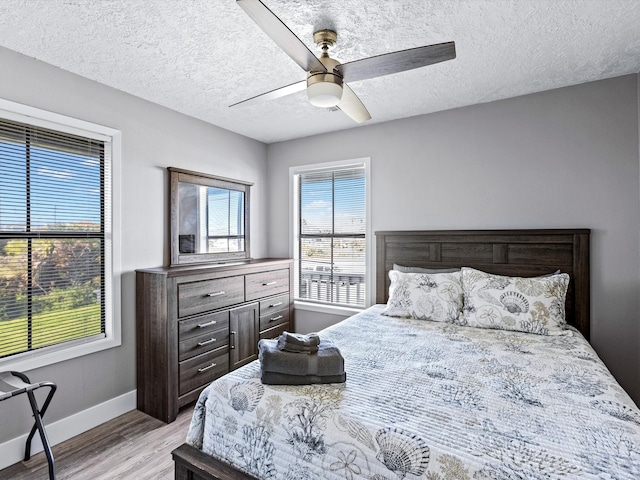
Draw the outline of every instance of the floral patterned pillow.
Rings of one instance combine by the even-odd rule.
[[[565,315],[565,301],[569,278],[567,273],[553,274],[548,276],[528,278],[500,276],[487,273],[472,268],[462,267],[461,277],[464,300],[464,308],[460,324],[476,327],[519,331],[543,335],[558,335],[567,334]]]
[[[451,323],[456,322],[461,314],[463,300],[461,282],[461,272],[430,274],[418,273],[405,273],[393,270],[388,273],[391,281],[387,306],[383,314],[389,316],[411,318]]]

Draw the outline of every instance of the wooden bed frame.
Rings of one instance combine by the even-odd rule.
[[[538,276],[560,270],[569,274],[571,278],[566,301],[566,321],[578,329],[589,340],[590,304],[589,229],[548,229],[544,230],[465,230],[443,231],[386,231],[376,232],[376,303],[386,303],[390,281],[388,275],[394,264],[432,268],[473,267],[490,273],[512,276]],[[184,444],[172,452],[175,463],[175,480],[239,480],[256,478],[243,473],[189,445]]]

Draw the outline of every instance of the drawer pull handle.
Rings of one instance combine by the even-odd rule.
[[[261,285],[265,286],[269,286],[277,284],[277,281],[272,281],[270,282],[264,283]]]
[[[197,325],[198,328],[204,328],[208,326],[214,325],[218,322],[214,320],[213,320],[206,323],[200,324]]]
[[[218,291],[220,292],[209,293],[204,296],[211,297],[220,296],[225,294],[225,291]]]
[[[283,302],[276,302],[278,303],[271,304],[269,305],[270,309],[271,307],[275,307],[279,306],[283,304]]]
[[[235,336],[236,332],[234,331],[230,331],[230,349],[235,349]]]
[[[201,373],[206,371],[217,366],[217,365],[215,362],[210,365],[206,367],[200,368],[197,371]]]
[[[212,338],[210,339],[205,341],[199,342],[197,344],[199,347],[203,346],[216,342],[216,338]]]
[[[283,318],[283,315],[279,315],[279,316],[274,317],[269,320],[269,322],[273,322]]]

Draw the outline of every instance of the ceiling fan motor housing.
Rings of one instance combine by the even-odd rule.
[[[343,78],[333,69],[340,64],[337,60],[330,58],[327,52],[330,47],[333,47],[337,39],[337,33],[331,30],[321,30],[314,33],[314,42],[322,48],[323,52],[319,60],[325,67],[327,71],[321,72],[309,71],[307,77],[307,92],[310,103],[316,106],[325,108],[336,106],[341,100],[343,88]]]

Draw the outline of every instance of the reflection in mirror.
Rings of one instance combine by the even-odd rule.
[[[248,231],[249,183],[170,168],[171,181],[171,265],[249,258]]]
[[[244,211],[245,207],[244,192],[183,182],[179,182],[179,250],[180,254],[239,252],[244,251]]]

